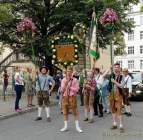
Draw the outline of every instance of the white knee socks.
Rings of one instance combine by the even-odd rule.
[[[79,126],[79,121],[77,119],[75,122],[76,130],[80,133],[82,133],[83,132]]]
[[[50,108],[49,107],[45,107],[45,111],[48,119],[50,116]]]
[[[93,117],[93,109],[90,109],[90,118],[92,121]]]
[[[64,126],[60,131],[62,132],[67,131],[68,127],[68,122],[66,121],[64,121]]]
[[[85,114],[85,118],[88,118],[88,112],[86,108],[84,112]]]
[[[38,107],[38,117],[41,117],[42,109],[42,107]]]

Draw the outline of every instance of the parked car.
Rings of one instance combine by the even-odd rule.
[[[141,72],[132,72],[131,74],[130,72],[132,79],[132,94],[130,100],[133,101],[143,101],[143,73]]]

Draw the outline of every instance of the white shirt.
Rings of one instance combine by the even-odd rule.
[[[129,93],[132,93],[132,79],[128,74],[127,76],[123,76],[123,79],[122,84],[124,88],[128,88],[129,89]]]
[[[95,76],[95,80],[97,85],[97,89],[98,87],[100,89],[103,83],[103,76],[100,74],[99,74]]]
[[[14,77],[15,81],[15,85],[24,85],[24,78],[21,73],[20,75],[20,72],[16,72]]]

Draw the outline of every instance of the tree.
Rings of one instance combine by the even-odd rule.
[[[92,17],[93,8],[94,6],[98,21],[98,27],[97,34],[99,47],[106,48],[106,46],[110,44],[110,40],[114,40],[113,41],[115,45],[121,46],[121,38],[119,41],[119,33],[122,37],[124,32],[130,32],[134,25],[127,19],[127,13],[124,11],[128,10],[130,4],[137,4],[139,0],[52,0],[54,1],[46,0],[19,0],[10,2],[5,0],[1,4],[2,6],[6,4],[10,5],[9,15],[6,16],[12,15],[10,20],[5,20],[6,22],[2,21],[0,25],[0,40],[4,43],[9,43],[15,50],[15,46],[20,51],[21,51],[27,55],[31,56],[32,50],[29,44],[22,40],[18,35],[16,31],[16,24],[22,16],[26,16],[31,17],[35,24],[37,28],[37,32],[32,40],[32,43],[34,47],[36,56],[44,56],[44,58],[49,59],[44,61],[51,63],[51,59],[52,53],[50,45],[51,38],[58,34],[66,32],[69,33],[73,33],[73,28],[76,23],[80,22],[84,24],[89,28]],[[119,21],[116,25],[112,33],[107,30],[99,23],[99,19],[105,10],[105,9],[110,7],[114,9],[118,13]],[[7,13],[2,13],[5,15]],[[113,37],[114,34],[114,39]]]

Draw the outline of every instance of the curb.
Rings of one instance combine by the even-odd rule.
[[[22,115],[27,113],[36,111],[37,109],[37,107],[33,107],[31,108],[27,108],[23,109],[23,111],[19,113],[15,112],[10,113],[6,115],[1,115],[0,117],[0,121],[3,120],[11,118],[17,116]],[[53,102],[52,101],[51,106],[55,106],[57,103],[58,102]]]

